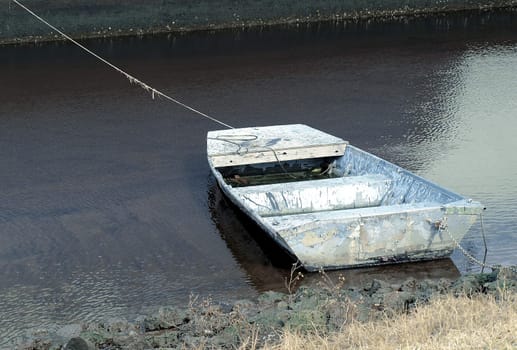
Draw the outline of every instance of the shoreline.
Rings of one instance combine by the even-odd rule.
[[[501,0],[494,2],[483,2],[456,4],[452,2],[430,6],[393,6],[384,8],[380,7],[356,7],[344,8],[328,5],[328,8],[314,8],[309,11],[305,8],[285,8],[269,14],[265,13],[240,15],[237,13],[245,9],[233,9],[235,13],[227,13],[226,9],[212,16],[206,15],[202,18],[196,15],[196,11],[202,11],[195,7],[188,9],[174,9],[173,13],[165,9],[158,20],[143,9],[140,16],[135,8],[131,14],[111,12],[115,10],[100,7],[101,15],[91,17],[92,8],[83,14],[81,7],[59,8],[60,12],[53,12],[37,6],[34,11],[74,39],[87,39],[164,34],[180,34],[203,31],[214,31],[238,29],[248,29],[277,26],[294,26],[319,22],[355,22],[369,20],[385,21],[432,16],[446,16],[461,13],[494,11],[498,10],[507,11],[517,8],[517,4],[512,0]],[[15,5],[7,11],[0,9],[0,45],[10,45],[62,41],[67,40],[38,21],[22,9]]]
[[[266,345],[270,346],[279,343],[283,332],[293,332],[303,335],[313,332],[324,335],[330,335],[340,331],[352,322],[369,323],[410,314],[419,307],[424,306],[442,295],[472,298],[480,294],[502,300],[505,295],[517,295],[517,271],[507,268],[486,273],[464,275],[456,279],[420,280],[409,278],[402,283],[392,284],[377,278],[358,287],[344,287],[345,277],[332,279],[323,272],[319,286],[294,288],[303,275],[293,269],[290,280],[286,282],[286,293],[272,291],[261,293],[256,300],[216,301],[209,298],[201,300],[193,296],[187,308],[162,307],[150,315],[139,317],[132,321],[121,318],[102,322],[68,325],[52,330],[39,330],[30,342],[18,345],[18,349],[44,350],[55,349],[121,349],[174,348],[241,348],[252,342],[256,348]]]

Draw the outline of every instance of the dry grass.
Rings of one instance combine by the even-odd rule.
[[[410,314],[366,323],[352,322],[343,328],[342,332],[323,335],[316,333],[310,334],[303,334],[288,332],[284,333],[279,344],[267,346],[266,349],[397,349],[517,349],[517,295],[505,292],[498,301],[493,296],[479,295],[472,297],[456,297],[449,295],[436,298],[428,304],[419,306],[415,311]]]

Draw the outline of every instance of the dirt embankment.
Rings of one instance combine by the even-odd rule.
[[[198,0],[194,1],[172,0],[137,0],[125,1],[122,6],[120,1],[112,0],[93,1],[89,0],[56,0],[52,1],[28,0],[20,0],[22,4],[61,30],[75,38],[107,37],[169,32],[181,32],[195,30],[212,30],[224,28],[239,28],[292,23],[296,24],[327,20],[354,20],[368,18],[391,18],[395,16],[407,16],[464,10],[496,9],[516,6],[515,0],[414,0],[409,2],[398,0],[383,1],[373,0],[345,1],[337,0],[307,1],[278,0],[271,2],[248,0],[237,1],[229,0]],[[0,44],[61,40],[61,36],[54,30],[46,26],[12,1],[5,0],[0,8]]]
[[[96,323],[67,326],[57,332],[40,332],[31,343],[20,345],[19,349],[47,350],[52,349],[138,349],[161,348],[244,348],[248,347],[257,348],[266,344],[276,344],[285,330],[303,333],[316,331],[323,335],[341,330],[351,322],[368,322],[410,313],[418,306],[424,305],[438,295],[471,296],[475,294],[489,294],[497,299],[504,295],[517,293],[517,274],[514,270],[504,269],[482,274],[465,275],[456,280],[422,280],[408,279],[400,284],[392,284],[376,279],[362,286],[344,288],[340,280],[334,281],[323,273],[319,287],[301,287],[291,293],[265,292],[255,300],[239,300],[230,303],[207,299],[199,300],[193,299],[187,308],[163,307],[152,314],[130,321],[119,319]],[[290,283],[294,290],[296,275]]]

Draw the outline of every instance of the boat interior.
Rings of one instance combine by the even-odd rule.
[[[342,156],[272,162],[224,167],[218,168],[225,181],[239,197],[261,216],[270,216],[296,214],[312,212],[375,207],[406,204],[410,205],[418,203],[436,203],[440,205],[461,199],[463,198],[376,156],[349,145]]]

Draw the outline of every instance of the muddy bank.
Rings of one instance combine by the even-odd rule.
[[[293,291],[298,278],[303,278],[303,274],[293,274],[293,278],[286,282],[286,293],[265,292],[255,300],[242,300],[226,302],[193,297],[186,308],[162,307],[154,313],[131,321],[123,319],[113,319],[98,323],[77,324],[38,330],[31,342],[19,345],[17,349],[43,350],[56,349],[123,349],[174,348],[234,348],[251,341],[261,344],[277,342],[282,330],[312,331],[317,330],[323,334],[336,331],[353,320],[365,322],[409,312],[417,305],[425,304],[434,296],[447,293],[458,295],[489,294],[497,297],[503,292],[517,293],[517,273],[513,270],[503,269],[481,274],[464,275],[457,279],[422,280],[408,279],[400,284],[392,284],[376,279],[360,286],[343,288],[344,277],[332,279],[325,274],[321,274],[321,284],[317,287],[301,287]]]
[[[349,2],[335,0],[317,1],[300,1],[282,0],[271,3],[263,1],[216,1],[210,0],[184,1],[140,0],[126,1],[123,6],[118,1],[110,0],[99,1],[81,0],[72,1],[60,0],[50,2],[35,0],[26,0],[21,2],[64,32],[76,38],[103,37],[198,30],[211,30],[225,28],[236,28],[291,23],[300,23],[327,20],[355,20],[361,18],[371,18],[403,16],[463,10],[493,9],[515,6],[515,0],[479,0],[461,1],[455,0],[437,1],[417,0],[409,2],[396,0],[388,1],[364,0]],[[62,40],[59,34],[42,24],[13,2],[4,0],[0,4],[0,44],[56,40]]]

